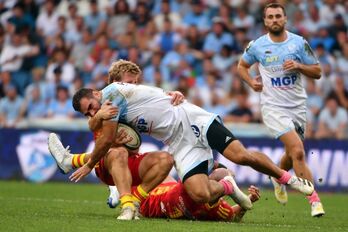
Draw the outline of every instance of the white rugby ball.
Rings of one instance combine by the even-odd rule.
[[[132,139],[131,141],[123,145],[127,148],[131,150],[135,150],[139,148],[142,142],[140,133],[130,125],[126,123],[122,122],[119,122],[118,125],[118,130],[122,130],[121,129],[125,130],[125,131],[129,137],[133,138]]]

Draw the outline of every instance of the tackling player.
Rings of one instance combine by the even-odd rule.
[[[318,59],[315,56],[307,41],[302,37],[285,30],[285,25],[287,21],[286,13],[284,7],[278,3],[269,3],[264,9],[264,23],[269,33],[249,43],[238,65],[238,71],[241,76],[254,91],[261,92],[261,110],[264,123],[267,126],[274,137],[281,140],[285,147],[285,153],[282,157],[280,163],[280,168],[287,170],[293,168],[297,176],[307,179],[313,182],[313,176],[306,163],[303,142],[306,123],[306,100],[307,96],[302,81],[306,76],[310,78],[317,79],[321,78],[321,70]],[[311,195],[307,197],[311,206],[311,215],[317,217],[325,214],[324,210],[317,192],[313,191]],[[273,184],[275,188],[275,194],[278,201],[284,204],[288,201],[285,186],[271,178]],[[259,65],[258,66],[262,80],[262,82],[249,76],[248,70],[256,61]]]
[[[83,88],[76,92],[73,98],[74,109],[87,116],[93,116],[99,111],[101,104],[108,100],[120,109],[118,115],[107,122],[108,128],[112,128],[107,133],[114,133],[117,128],[118,120],[122,119],[136,127],[143,133],[147,134],[169,145],[169,149],[175,160],[175,167],[191,199],[198,203],[212,202],[224,195],[229,195],[239,204],[245,208],[251,208],[252,204],[249,198],[240,191],[231,176],[227,176],[218,182],[213,180],[209,180],[207,175],[213,164],[212,148],[218,151],[229,160],[238,164],[250,166],[256,170],[274,177],[281,183],[286,184],[307,195],[313,193],[313,186],[309,181],[293,176],[277,167],[267,156],[259,152],[249,152],[243,146],[219,121],[218,115],[207,112],[192,104],[185,102],[175,107],[170,104],[170,100],[161,89],[139,85],[119,83],[112,83],[101,91]],[[105,152],[111,145],[111,140],[106,133],[104,138],[98,141],[88,162],[72,174],[71,179],[77,181],[87,175],[98,161],[104,156]],[[125,61],[117,61],[112,64],[109,73],[117,72],[119,68]],[[129,66],[138,67],[133,62],[126,62]]]

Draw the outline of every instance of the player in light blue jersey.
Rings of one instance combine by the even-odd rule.
[[[208,112],[186,101],[174,107],[171,103],[171,98],[162,89],[140,85],[120,83],[113,83],[100,91],[85,88],[77,91],[73,98],[74,109],[89,117],[93,117],[100,109],[102,104],[107,100],[111,101],[113,105],[118,107],[118,114],[109,120],[103,120],[102,131],[89,160],[86,164],[72,174],[71,179],[77,181],[87,175],[98,161],[103,157],[112,144],[117,130],[119,120],[124,120],[134,126],[141,132],[149,135],[161,141],[169,146],[169,153],[173,155],[176,169],[189,195],[195,202],[202,203],[214,202],[223,195],[229,195],[245,209],[250,209],[252,205],[249,198],[239,189],[232,177],[227,177],[217,182],[208,179],[208,173],[213,165],[212,149],[217,150],[228,159],[238,164],[250,166],[256,170],[276,178],[280,183],[287,184],[305,194],[311,194],[314,189],[312,184],[308,181],[291,175],[278,167],[263,153],[247,151],[241,143],[220,123],[217,115]]]
[[[267,34],[262,36],[256,40],[249,43],[238,65],[238,71],[241,76],[254,91],[261,93],[261,109],[263,120],[266,125],[275,138],[279,138],[285,146],[285,153],[281,159],[280,166],[282,169],[289,170],[293,168],[297,176],[313,181],[313,177],[305,161],[305,153],[303,143],[306,120],[306,100],[307,96],[302,81],[305,76],[310,78],[319,79],[321,76],[321,69],[319,63],[307,41],[302,37],[285,30],[285,25],[287,21],[286,14],[283,6],[277,3],[271,3],[264,8],[264,24],[268,30]],[[325,214],[318,194],[314,191],[311,195],[307,197],[311,205],[311,212],[312,216],[321,216]],[[281,185],[272,178],[271,179],[275,187],[275,194],[278,201],[284,204],[288,201],[285,186]],[[251,78],[248,72],[249,68],[257,62],[261,77]]]

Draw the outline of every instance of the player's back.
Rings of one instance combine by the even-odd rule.
[[[122,83],[113,83],[102,90],[103,96],[102,102],[108,99],[116,106],[119,108],[119,114],[115,120],[124,120],[136,127],[140,133],[146,133],[162,141],[164,141],[169,138],[177,125],[177,109],[171,105],[171,97],[166,95],[162,89],[141,85],[137,85]]]

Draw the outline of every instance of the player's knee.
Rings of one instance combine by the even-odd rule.
[[[167,172],[172,168],[174,164],[174,160],[172,156],[168,153],[167,152],[163,152],[159,154],[158,159],[158,163],[160,167],[160,170]]]
[[[305,160],[305,153],[303,149],[301,148],[294,148],[290,151],[292,152],[290,153],[293,160],[299,162],[304,162]]]
[[[211,199],[211,195],[209,191],[210,190],[202,189],[192,189],[188,191],[189,194],[191,199],[195,201],[197,203],[208,203]]]
[[[229,156],[231,159],[231,161],[237,164],[242,165],[246,165],[250,163],[254,159],[253,157],[243,145],[239,143],[239,144],[234,145],[233,149],[231,151],[232,154]]]
[[[114,163],[115,162],[116,162],[120,164],[128,165],[128,152],[125,148],[121,147],[117,147],[119,148],[112,148],[110,152],[110,157]]]

